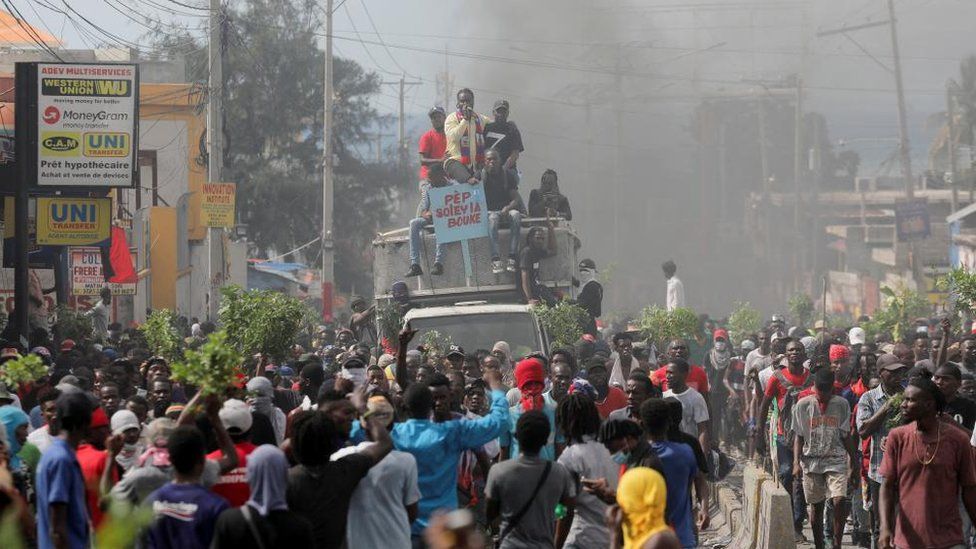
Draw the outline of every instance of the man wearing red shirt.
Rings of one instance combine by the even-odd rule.
[[[250,440],[250,431],[253,420],[249,406],[241,400],[229,399],[223,405],[219,413],[220,420],[234,444],[238,459],[238,466],[221,476],[211,488],[213,492],[225,498],[232,507],[239,507],[245,504],[251,495],[246,473],[247,457],[257,448]],[[218,450],[206,456],[208,459],[219,460],[222,456],[222,451]]]
[[[587,364],[587,379],[597,391],[597,397],[595,403],[602,421],[605,420],[611,412],[627,407],[628,401],[627,395],[620,389],[609,385],[609,375],[605,364],[601,358],[593,358]]]
[[[708,403],[710,390],[707,373],[700,365],[691,365],[686,382],[687,386],[692,388],[701,393]],[[689,350],[687,344],[681,339],[670,341],[667,351],[668,359],[680,359],[688,363]],[[667,383],[667,368],[661,367],[654,371],[651,376],[652,382],[664,391],[670,390]]]
[[[85,443],[79,445],[76,452],[76,456],[85,482],[85,491],[88,509],[93,525],[97,528],[103,520],[103,514],[99,506],[100,494],[100,483],[108,461],[108,453],[105,448],[106,441],[110,434],[110,426],[108,416],[100,406],[93,411],[87,438]]]
[[[432,128],[422,135],[419,141],[418,151],[420,158],[420,182],[428,181],[428,170],[430,165],[434,164],[443,163],[447,144],[444,129],[445,120],[446,116],[444,108],[438,106],[432,108],[428,113],[431,123]]]
[[[770,407],[775,397],[779,413],[776,443],[778,475],[783,486],[793,488],[793,451],[792,442],[787,440],[783,430],[783,418],[792,413],[792,409],[783,410],[787,394],[794,393],[793,403],[797,402],[798,393],[812,384],[811,374],[803,367],[806,357],[805,348],[797,339],[789,339],[785,351],[786,368],[777,369],[767,383],[758,419],[758,428],[757,451],[763,452],[767,440],[764,429]],[[800,492],[795,495],[791,491],[794,525],[797,540],[803,539],[802,529],[805,512],[805,503]]]

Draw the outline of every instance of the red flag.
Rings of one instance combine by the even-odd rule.
[[[109,281],[115,283],[136,283],[138,279],[126,239],[124,230],[120,227],[112,225],[111,234],[110,262],[114,275]]]

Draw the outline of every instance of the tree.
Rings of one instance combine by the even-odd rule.
[[[240,220],[248,225],[249,235],[259,255],[287,252],[321,235],[324,53],[317,47],[322,29],[319,5],[311,0],[243,0],[226,9],[223,26],[226,47],[224,54],[224,84],[214,93],[223,93],[225,149],[222,178],[238,183],[237,206]],[[333,66],[335,104],[334,131],[336,282],[340,289],[361,288],[364,294],[371,290],[369,241],[381,222],[390,218],[396,184],[395,171],[389,166],[367,166],[356,157],[355,146],[366,141],[366,131],[386,121],[370,105],[370,97],[379,92],[380,78],[351,60],[335,58]],[[207,83],[206,48],[188,31],[153,33],[152,37],[164,55],[186,56],[190,80]],[[319,247],[311,246],[302,251],[303,260],[314,265],[320,260]]]
[[[730,315],[728,321],[730,336],[733,343],[740,344],[742,340],[751,335],[758,332],[762,327],[762,320],[760,312],[751,306],[749,302],[741,303],[736,301],[733,312]]]

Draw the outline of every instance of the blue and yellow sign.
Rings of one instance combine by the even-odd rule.
[[[73,198],[37,197],[37,245],[92,245],[101,244],[110,239],[111,221],[111,198]]]

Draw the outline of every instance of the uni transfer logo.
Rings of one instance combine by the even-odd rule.
[[[56,123],[60,120],[61,116],[60,110],[56,107],[52,105],[53,106],[49,106],[44,110],[43,117],[44,122],[50,125]]]

